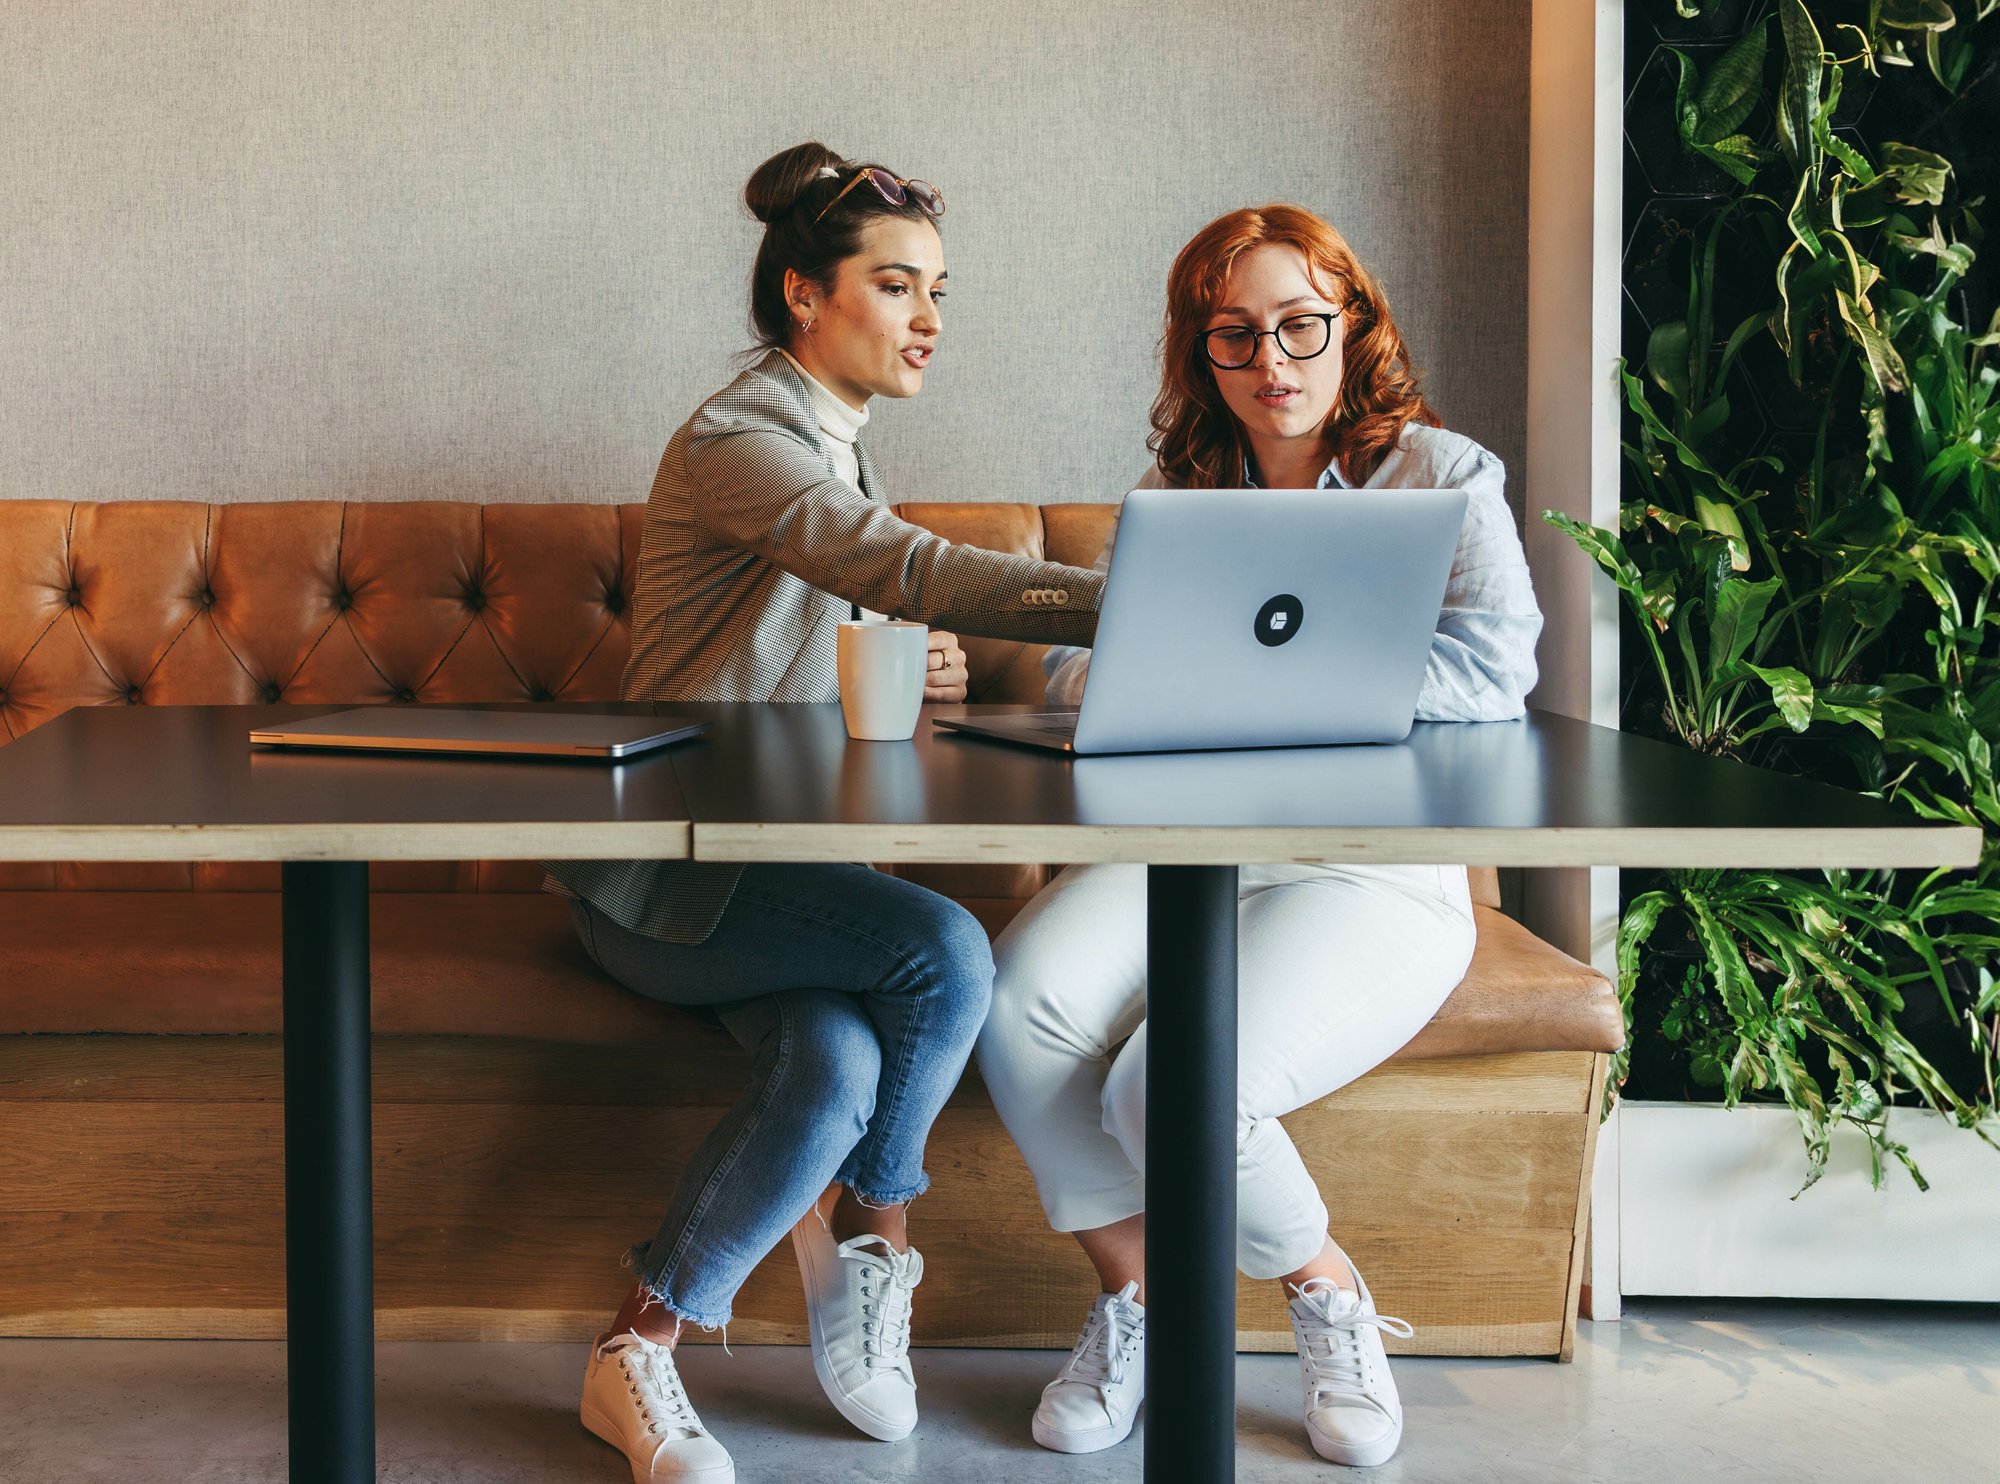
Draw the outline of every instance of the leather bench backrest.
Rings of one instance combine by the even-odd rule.
[[[134,501],[99,504],[0,500],[0,745],[80,704],[369,703],[613,699],[629,645],[629,598],[643,505],[268,502],[224,505]],[[898,512],[958,543],[1088,564],[1101,549],[1116,507],[967,504],[903,505]],[[1040,647],[978,640],[971,687],[977,700],[1039,700],[1042,681],[1017,663],[1025,649],[1039,661]]]

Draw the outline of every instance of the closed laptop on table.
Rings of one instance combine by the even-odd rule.
[[[682,718],[561,711],[493,711],[421,706],[373,706],[252,730],[251,743],[302,748],[580,758],[621,760],[703,732],[709,723]]]

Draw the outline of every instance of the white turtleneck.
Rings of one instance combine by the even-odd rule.
[[[833,460],[837,473],[849,484],[859,489],[859,466],[855,446],[860,431],[870,418],[866,408],[857,410],[829,390],[812,375],[790,351],[780,350],[805,383],[818,426],[827,436],[827,450]]]
[[[826,436],[825,446],[838,475],[851,486],[860,489],[858,456],[855,447],[859,432],[869,419],[867,409],[855,409],[825,387],[790,352],[780,347],[781,353],[798,373],[805,385],[818,426]],[[879,620],[885,616],[857,606],[853,610],[857,618]]]

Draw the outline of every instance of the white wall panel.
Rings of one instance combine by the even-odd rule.
[[[1277,197],[1326,212],[1382,276],[1447,421],[1519,466],[1524,444],[1528,3],[1283,0],[1256,7],[1151,0],[954,6],[757,0],[732,6],[467,0],[148,4],[0,4],[0,497],[608,499],[641,497],[668,433],[719,383],[746,340],[746,280],[757,231],[738,203],[747,173],[772,151],[811,136],[942,186],[953,285],[942,352],[921,399],[878,409],[870,438],[896,498],[1106,499],[1121,493],[1142,467],[1164,272],[1178,244],[1220,210]]]

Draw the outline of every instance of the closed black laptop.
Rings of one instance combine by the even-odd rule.
[[[485,711],[423,706],[371,706],[250,731],[251,743],[302,748],[517,756],[521,755],[621,760],[706,731],[708,722],[683,718],[554,711]]]

